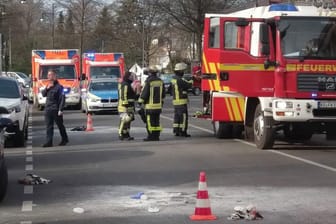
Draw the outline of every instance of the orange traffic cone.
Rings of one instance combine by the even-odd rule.
[[[201,172],[200,174],[199,183],[199,188],[197,194],[197,199],[196,203],[195,214],[190,216],[190,219],[195,221],[204,220],[215,220],[216,218],[216,216],[212,215],[211,211],[209,198],[207,188],[206,180],[206,176],[205,172]]]
[[[94,131],[93,126],[92,117],[91,113],[87,113],[87,126],[85,131]]]

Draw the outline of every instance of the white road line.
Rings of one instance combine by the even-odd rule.
[[[274,150],[265,150],[265,152],[270,152],[284,156],[290,158],[306,163],[314,166],[329,170],[330,171],[336,172],[336,168],[335,168],[322,164],[309,160],[296,156],[291,155],[280,151]],[[256,148],[255,144],[243,140],[237,139],[234,140],[242,143],[253,147]]]
[[[207,129],[194,125],[190,124],[187,125],[190,127],[192,127],[199,130],[212,134],[215,133],[211,130]],[[173,121],[173,119],[169,117],[162,115],[161,116],[161,117],[168,120]]]
[[[272,150],[267,150],[267,151],[271,152],[287,157],[298,160],[305,163],[322,168],[326,169],[330,171],[336,172],[336,168],[331,167],[326,165],[321,164],[310,160],[304,159],[300,157],[294,156],[280,151]]]
[[[32,151],[26,151],[26,155],[28,156],[33,154]],[[31,146],[30,145],[30,147],[31,147]]]
[[[20,224],[32,224],[32,221],[21,221]]]
[[[27,164],[25,168],[26,171],[32,171],[33,169],[33,165],[31,164]]]
[[[264,152],[271,152],[280,155],[297,160],[314,166],[325,169],[331,171],[336,172],[336,168],[319,163],[309,160],[296,156],[291,155],[286,153],[275,150],[267,150]],[[208,133],[212,133],[214,132],[208,129],[205,129],[201,127],[194,125],[189,125],[189,126],[199,130],[204,131]],[[255,144],[239,139],[233,139],[236,141],[253,147],[256,148]],[[173,119],[169,117],[163,116],[162,115],[160,116],[168,120],[173,121]]]
[[[33,162],[33,157],[31,156],[27,157],[26,158],[26,162]]]
[[[33,202],[31,201],[23,201],[22,206],[22,212],[27,212],[32,211]]]
[[[24,185],[24,194],[33,194],[33,186],[26,185],[25,187]]]

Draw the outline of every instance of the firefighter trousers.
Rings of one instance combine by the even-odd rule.
[[[120,116],[119,131],[118,129],[119,137],[122,138],[128,138],[130,137],[130,133],[131,123],[134,119],[134,113],[129,112],[127,113],[128,115],[131,119],[132,120],[125,120],[123,116]]]
[[[154,111],[152,110],[148,111],[147,109],[146,114],[146,127],[147,133],[148,135],[147,140],[159,140],[160,133],[162,129],[162,128],[160,124],[160,118],[161,110],[159,111]]]
[[[188,111],[187,104],[183,104],[185,105],[179,105],[174,107],[174,118],[173,129],[173,133],[177,136],[182,136],[187,134],[188,124]]]

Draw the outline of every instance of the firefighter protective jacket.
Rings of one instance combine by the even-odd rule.
[[[119,84],[118,95],[119,95],[118,108],[118,112],[122,113],[123,112],[134,112],[134,107],[136,96],[136,94],[133,89],[131,85],[131,82],[133,81],[130,81],[126,80],[128,81],[123,81],[123,82]]]
[[[151,110],[155,111],[156,110],[161,111],[163,103],[163,100],[165,96],[164,86],[163,82],[160,78],[155,75],[151,75],[146,79],[145,84],[143,90],[140,95],[138,102],[141,103],[145,104],[145,109],[147,110]]]
[[[171,81],[172,87],[173,104],[174,106],[185,105],[188,103],[188,89],[192,88],[193,81],[191,80],[188,81],[181,77],[177,75],[175,75]]]

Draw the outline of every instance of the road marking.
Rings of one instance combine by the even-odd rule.
[[[33,202],[31,201],[23,201],[22,206],[22,212],[27,212],[32,211]]]
[[[33,186],[24,186],[24,194],[33,194]]]
[[[26,158],[26,162],[33,162],[33,157],[31,156],[27,157]]]
[[[331,171],[336,172],[336,168],[319,163],[309,160],[296,156],[291,155],[280,151],[274,150],[264,150],[267,152],[271,152],[280,155],[297,160],[314,166],[325,169]],[[189,125],[189,126],[199,130],[204,131],[208,133],[214,133],[208,129],[207,129],[194,125]],[[234,140],[253,147],[256,148],[255,144],[253,143],[248,142],[244,140],[238,139],[232,139]],[[160,116],[168,120],[173,121],[173,119],[162,115]]]
[[[326,165],[321,164],[310,160],[304,159],[300,157],[295,156],[279,151],[273,150],[269,150],[267,151],[271,152],[287,157],[298,160],[305,163],[322,168],[326,169],[330,171],[336,172],[336,168],[331,167]]]
[[[21,221],[20,224],[32,224],[32,221]]]
[[[213,131],[208,129],[197,126],[196,125],[188,124],[189,127],[192,127],[199,130],[212,134],[214,133]],[[161,116],[161,117],[168,120],[173,121],[173,119],[169,117],[162,115]]]
[[[28,171],[32,171],[33,169],[33,165],[31,164],[27,164],[25,170]]]
[[[306,163],[311,165],[325,169],[331,171],[336,172],[336,168],[319,163],[309,160],[296,156],[291,155],[280,151],[274,150],[265,150],[265,152],[270,152],[284,156],[290,158]],[[253,147],[256,148],[255,144],[239,139],[234,139],[234,140],[242,143]]]
[[[26,151],[26,155],[29,156],[33,154],[32,151]],[[31,146],[30,145],[30,147],[31,147]]]

